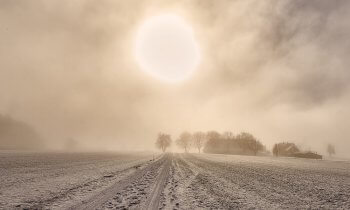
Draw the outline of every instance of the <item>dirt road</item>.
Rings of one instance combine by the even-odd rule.
[[[3,198],[11,198],[8,191],[2,186],[4,190],[0,196],[0,200],[6,208],[59,209],[199,209],[228,209],[232,208],[255,209],[345,209],[350,209],[350,163],[346,161],[321,161],[285,158],[234,156],[214,155],[167,154],[158,156],[154,161],[151,156],[131,156],[116,164],[123,165],[123,167],[118,166],[91,179],[77,183],[76,179],[71,185],[55,191],[56,185],[46,189],[49,196],[30,196],[25,199],[5,202]],[[31,189],[40,191],[34,182]],[[122,158],[117,156],[116,160]]]

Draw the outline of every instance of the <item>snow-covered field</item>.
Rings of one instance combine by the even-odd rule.
[[[232,208],[255,209],[350,209],[350,161],[313,160],[290,158],[258,157],[219,155],[175,154],[157,155],[153,160],[153,154],[147,153],[18,153],[1,152],[0,157],[0,203],[1,209],[22,209],[26,208],[39,209],[106,209],[113,208],[122,209],[126,208],[139,209],[227,209]]]

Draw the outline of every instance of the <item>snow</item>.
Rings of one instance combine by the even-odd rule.
[[[308,208],[317,209],[350,209],[350,161],[316,160],[292,158],[261,157],[230,155],[191,154],[170,154],[158,155],[153,161],[153,154],[149,153],[21,153],[2,152],[0,156],[0,206],[5,209],[41,208],[58,209],[106,209],[113,208],[122,209],[127,208],[142,209],[192,209],[196,208],[205,209],[225,209],[234,208],[249,209],[253,208],[264,209],[304,209]]]
[[[103,176],[117,174],[125,169],[148,161],[152,159],[152,154],[124,154],[102,153],[14,153],[4,152],[0,154],[0,206],[7,208],[12,208],[15,206],[25,207],[43,203],[51,205],[51,201],[55,198],[53,203],[59,207],[61,200],[68,199],[74,195],[80,196],[103,186],[108,185],[113,179]]]

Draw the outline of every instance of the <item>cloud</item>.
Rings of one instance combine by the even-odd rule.
[[[350,133],[337,125],[349,125],[348,112],[344,107],[350,104],[348,81],[350,74],[348,70],[349,62],[349,1],[260,1],[256,0],[182,1],[114,1],[110,0],[94,1],[32,1],[6,0],[0,2],[0,112],[32,124],[54,148],[62,146],[67,138],[73,138],[87,147],[126,149],[152,149],[155,135],[160,131],[169,132],[175,136],[183,130],[232,130],[236,132],[241,130],[252,131],[268,146],[277,141],[290,139],[322,151],[325,144],[330,141],[342,145],[350,146],[345,140],[350,137]],[[202,60],[200,66],[191,79],[179,84],[167,84],[154,79],[140,71],[135,61],[132,50],[134,32],[145,17],[166,12],[173,12],[183,16],[193,27],[201,48]]]

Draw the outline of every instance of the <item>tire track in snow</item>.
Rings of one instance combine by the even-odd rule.
[[[82,185],[63,192],[51,200],[44,199],[40,201],[33,199],[33,204],[30,209],[58,208],[63,209],[194,209],[306,209],[346,209],[350,206],[349,193],[349,175],[347,167],[339,169],[333,166],[328,167],[332,169],[336,168],[336,171],[320,168],[320,166],[328,166],[328,163],[308,162],[310,169],[298,165],[291,168],[287,165],[275,164],[265,159],[248,160],[244,157],[237,156],[222,157],[217,160],[216,156],[187,154],[165,154],[153,161],[148,161],[141,164],[133,164],[135,168],[130,168],[123,172],[104,176],[95,183],[86,182]],[[63,203],[71,206],[58,205]]]
[[[136,209],[156,209],[159,207],[159,203],[166,181],[168,178],[171,161],[171,154],[166,154],[159,159],[142,168],[141,168],[113,185],[88,199],[71,206],[69,209],[127,209],[131,208]]]
[[[226,170],[206,161],[201,162],[191,155],[186,154],[181,156],[181,161],[186,165],[185,167],[193,170],[196,175],[188,187],[190,193],[187,197],[193,196],[192,205],[198,205],[199,208],[221,209],[236,208],[255,208],[259,206],[266,209],[278,209],[280,206],[263,199],[255,194],[247,191],[246,190],[230,180],[221,173]],[[226,174],[227,176],[231,176],[231,174]]]
[[[64,209],[68,208],[70,201],[81,198],[81,197],[85,197],[90,194],[98,192],[102,189],[109,186],[111,183],[116,182],[134,172],[135,170],[143,165],[149,163],[146,159],[143,163],[138,160],[125,164],[124,168],[121,168],[115,171],[111,171],[100,177],[78,184],[66,189],[62,190],[58,193],[53,194],[49,197],[44,199],[40,198],[39,200],[28,200],[15,208],[22,209]]]
[[[161,195],[165,196],[164,195],[163,192],[166,185],[167,180],[169,179],[171,163],[172,161],[172,153],[171,156],[166,159],[160,174],[157,176],[156,181],[157,179],[156,183],[151,192],[149,198],[148,198],[144,207],[146,209],[157,209],[159,208],[159,204],[161,199]]]
[[[350,206],[349,193],[349,175],[318,168],[318,162],[311,162],[309,168],[300,167],[291,169],[284,165],[268,165],[259,163],[249,162],[243,163],[239,161],[215,161],[195,155],[183,155],[184,159],[189,163],[201,169],[198,177],[199,185],[204,186],[208,189],[208,195],[213,195],[220,203],[223,208],[254,208],[258,207],[264,209],[338,209],[336,208],[345,209]]]

